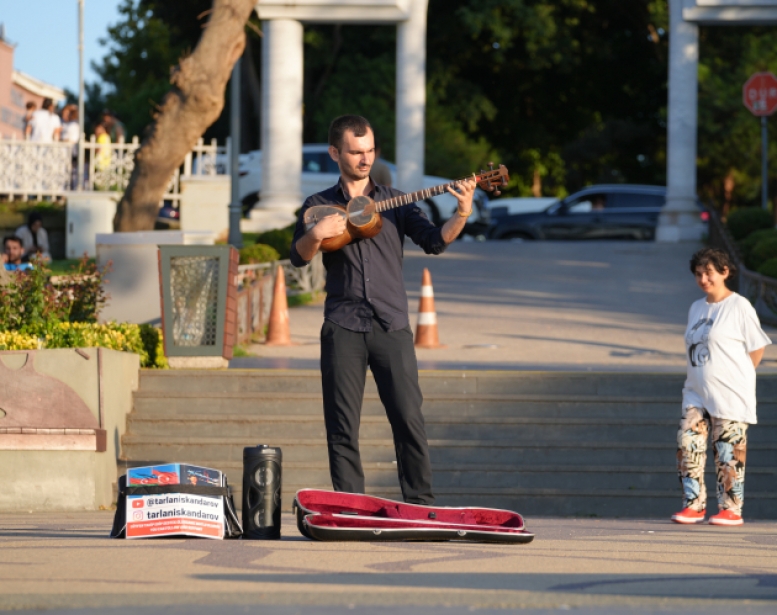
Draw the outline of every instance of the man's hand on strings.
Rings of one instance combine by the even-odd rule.
[[[446,190],[458,200],[458,212],[463,216],[468,216],[472,210],[474,193],[477,186],[473,175],[473,178],[460,181],[455,183],[454,186],[448,186]]]

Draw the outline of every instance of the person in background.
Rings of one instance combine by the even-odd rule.
[[[378,141],[376,141],[375,158],[373,165],[370,172],[370,176],[376,184],[391,187],[392,185],[392,178],[390,169],[387,164],[380,159],[381,153],[381,148]]]
[[[763,358],[765,347],[772,342],[762,330],[755,310],[747,299],[727,288],[724,282],[736,274],[736,267],[726,252],[713,248],[703,248],[693,255],[689,265],[698,285],[705,294],[690,307],[685,338],[687,356],[687,378],[683,389],[682,416],[677,437],[677,457],[678,473],[683,493],[683,510],[671,516],[673,522],[685,524],[702,523],[705,518],[707,499],[704,477],[708,439],[711,435],[716,470],[718,513],[708,518],[711,525],[735,526],[743,524],[744,485],[748,426],[756,423],[756,369]]]
[[[78,145],[80,138],[80,130],[78,108],[75,104],[70,104],[65,106],[62,113],[63,127],[61,135],[61,141],[73,144],[71,152],[71,189],[76,189],[78,180]]]
[[[33,113],[37,110],[37,104],[32,101],[28,101],[25,106],[25,113],[23,119],[23,124],[24,138],[27,139],[29,138],[29,134],[28,127],[32,118]]]
[[[34,112],[26,128],[26,135],[31,141],[45,143],[50,143],[59,140],[61,129],[61,121],[58,115],[54,111],[54,107],[52,99],[48,98],[43,101],[41,109]]]
[[[114,112],[106,108],[102,113],[102,122],[101,122],[110,138],[110,142],[115,143],[119,142],[122,138],[126,139],[126,131],[124,125],[116,116]]]
[[[3,241],[3,251],[2,260],[5,271],[23,271],[32,269],[34,267],[29,263],[23,262],[23,257],[24,251],[21,238],[13,236],[6,236]]]
[[[95,167],[97,171],[104,171],[110,167],[111,155],[111,139],[105,126],[98,124],[95,128],[96,141],[98,145],[96,152],[96,158]]]
[[[47,232],[43,226],[41,213],[33,211],[29,213],[28,217],[27,224],[19,227],[14,235],[22,241],[23,249],[23,259],[27,261],[33,260],[37,258],[47,262],[51,260],[49,242]]]

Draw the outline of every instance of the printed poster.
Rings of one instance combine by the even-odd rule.
[[[152,495],[128,495],[126,501],[127,539],[167,536],[196,536],[222,540],[224,529],[223,497],[180,493],[168,493]],[[179,484],[194,485],[222,486],[221,471],[208,468],[183,464],[166,464],[162,465],[129,469],[127,475],[128,486],[155,485],[175,485]]]

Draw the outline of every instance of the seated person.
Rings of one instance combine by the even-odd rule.
[[[34,268],[30,263],[26,263],[22,260],[24,252],[22,240],[14,236],[6,236],[3,241],[3,253],[2,258],[5,270],[10,271],[22,271]]]
[[[592,197],[592,211],[601,211],[605,209],[606,203],[606,197],[603,195],[596,195]]]
[[[23,258],[26,262],[37,258],[47,262],[51,260],[48,236],[46,231],[42,225],[42,218],[40,213],[34,211],[29,213],[27,224],[20,227],[15,231],[15,236],[22,241],[24,252]]]

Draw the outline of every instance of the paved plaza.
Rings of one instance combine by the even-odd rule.
[[[527,519],[527,528],[537,534],[533,544],[511,545],[451,543],[325,543],[309,541],[298,534],[291,515],[284,515],[281,541],[215,541],[200,539],[111,540],[107,537],[113,517],[111,512],[83,513],[0,515],[0,608],[89,613],[253,613],[277,615],[350,613],[455,615],[472,612],[583,613],[774,613],[777,609],[777,522],[752,522],[740,528],[684,527],[661,521],[578,519]]]
[[[697,245],[640,242],[456,242],[441,256],[426,256],[408,240],[405,259],[405,281],[409,299],[411,323],[415,328],[423,267],[432,273],[440,339],[447,348],[417,351],[420,369],[500,369],[626,371],[685,371],[684,335],[690,303],[702,296],[687,265]],[[318,368],[319,333],[323,319],[322,304],[293,308],[290,312],[292,338],[297,346],[269,348],[257,343],[249,349],[256,356],[232,361],[234,367],[267,367]],[[770,346],[759,371],[777,371],[777,348]],[[777,330],[765,328],[776,340]]]

